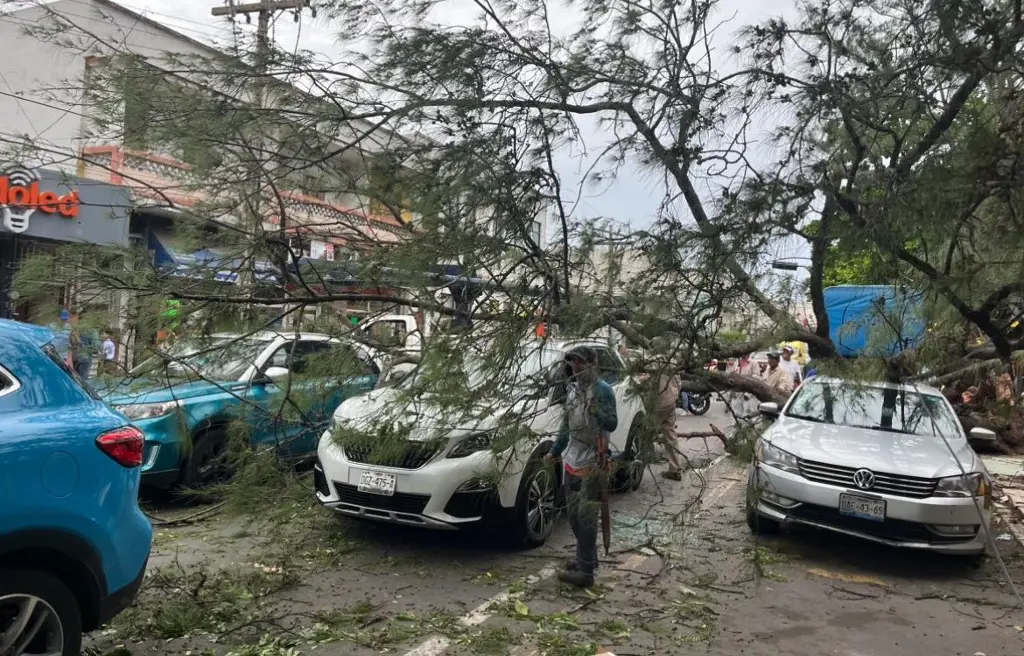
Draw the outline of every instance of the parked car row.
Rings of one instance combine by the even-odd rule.
[[[576,349],[592,349],[598,357],[598,374],[615,393],[618,423],[610,437],[617,489],[632,490],[641,485],[645,465],[639,459],[645,420],[643,404],[618,352],[599,340],[530,340],[509,357],[508,374],[499,378],[467,357],[459,372],[472,406],[454,419],[416,369],[380,388],[378,381],[387,363],[384,354],[357,342],[313,334],[220,335],[175,344],[166,357],[142,362],[127,379],[94,392],[60,357],[50,330],[0,319],[0,492],[5,503],[0,513],[0,654],[79,654],[82,632],[98,628],[131,602],[144,579],[153,530],[138,504],[139,484],[201,487],[224,479],[229,426],[239,421],[248,427],[250,443],[288,460],[315,459],[314,482],[319,503],[345,517],[447,530],[488,526],[527,546],[541,545],[549,537],[560,507],[561,471],[543,460],[559,430],[566,393],[565,361]],[[747,522],[755,533],[801,524],[902,548],[970,555],[983,553],[988,537],[992,482],[968,439],[991,441],[991,432],[977,429],[966,435],[947,399],[930,387],[817,378],[804,382],[783,406],[761,403],[761,413],[773,421],[759,439],[748,483]],[[340,352],[351,365],[343,374],[323,364]],[[297,416],[285,410],[294,394],[304,397]]]

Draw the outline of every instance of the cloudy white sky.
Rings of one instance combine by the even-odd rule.
[[[577,212],[582,216],[603,216],[638,227],[648,224],[662,199],[664,191],[657,176],[641,172],[634,167],[626,167],[615,181],[602,188],[584,188]],[[212,8],[225,5],[227,0],[115,0],[121,4],[198,40],[226,44],[232,42],[232,28],[226,18],[215,18],[210,13]],[[272,36],[278,46],[290,50],[298,48],[323,54],[329,60],[340,51],[343,37],[321,16],[315,20],[306,9],[296,23],[291,13],[279,14],[272,27]],[[714,45],[726,66],[730,64],[725,53],[742,27],[772,16],[793,16],[797,0],[720,0],[717,19],[729,21],[715,34]],[[579,177],[590,163],[568,153],[559,164],[567,197],[575,198],[580,190]],[[478,10],[470,0],[451,0],[444,6],[443,19],[453,24],[466,24],[474,20]],[[552,22],[569,28],[576,23],[576,10],[561,2],[551,1],[550,6]],[[603,140],[599,131],[592,127],[586,137],[589,152],[597,152]],[[241,30],[253,31],[255,24],[246,26],[242,18],[235,18]],[[88,0],[65,0],[73,5],[81,4],[84,13]],[[789,248],[783,246],[778,255],[790,255]],[[755,159],[766,157],[767,153],[754,153]]]

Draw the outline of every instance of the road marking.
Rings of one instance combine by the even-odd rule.
[[[494,596],[460,618],[458,623],[466,627],[478,626],[491,617],[493,608],[511,599],[516,599],[522,596],[523,592],[513,593],[506,591]],[[435,636],[427,639],[416,647],[404,654],[404,656],[441,656],[451,645],[451,640],[442,636]],[[536,575],[527,577],[527,584],[532,585],[553,577],[557,570],[556,563],[549,563]],[[652,556],[638,552],[624,562],[623,567],[627,569],[635,569]],[[737,479],[730,479],[729,483],[716,489],[711,503],[716,502],[736,484]],[[707,466],[692,471],[703,474],[711,470],[728,456],[723,454],[710,462]],[[536,650],[525,650],[521,652],[512,651],[516,654],[522,653],[522,656],[536,656]],[[596,656],[615,656],[612,652],[604,651]]]

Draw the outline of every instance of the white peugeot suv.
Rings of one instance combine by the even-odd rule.
[[[392,388],[384,388],[345,401],[334,413],[334,427],[321,436],[315,473],[317,496],[323,505],[344,515],[380,521],[441,529],[458,529],[492,522],[527,547],[541,545],[550,534],[557,512],[561,475],[542,459],[557,437],[561,421],[565,386],[556,382],[566,354],[584,346],[597,351],[601,378],[610,384],[616,395],[618,425],[610,437],[612,455],[619,463],[616,485],[619,489],[637,489],[643,477],[643,464],[637,457],[644,425],[643,405],[617,352],[602,342],[547,340],[524,344],[513,359],[510,385],[501,385],[481,367],[465,366],[467,385],[480,411],[451,423],[442,408],[425,393],[406,394],[416,374]],[[372,444],[341,442],[337,432],[347,430],[380,435],[384,426],[403,437],[384,454]],[[507,447],[496,445],[496,433],[508,434],[510,427],[522,437]]]

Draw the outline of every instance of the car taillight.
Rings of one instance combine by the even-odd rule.
[[[106,454],[119,464],[128,468],[138,467],[143,463],[144,445],[144,436],[142,432],[133,426],[125,426],[99,435],[96,440],[97,446]]]

